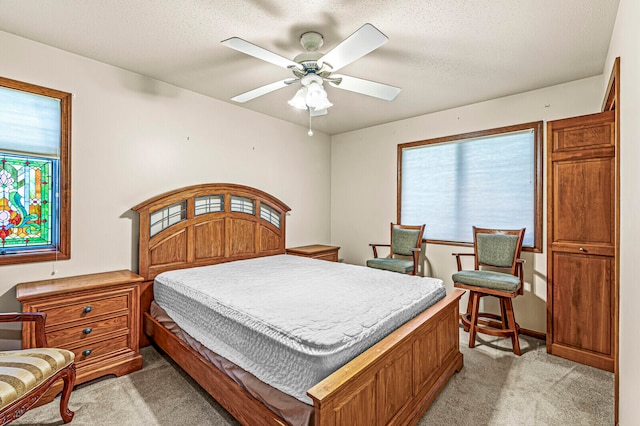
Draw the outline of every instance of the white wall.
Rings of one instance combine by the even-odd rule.
[[[541,120],[550,120],[598,112],[603,98],[602,75],[561,85],[444,111],[343,134],[332,136],[331,242],[342,247],[341,256],[349,263],[362,264],[373,255],[368,243],[389,242],[389,223],[396,221],[397,144]],[[546,249],[543,254],[524,253],[526,286],[524,296],[515,299],[513,304],[520,327],[546,333]],[[444,280],[449,292],[454,287],[450,277],[457,269],[452,252],[473,250],[469,248],[443,245],[429,244],[426,250],[427,274]],[[460,305],[466,308],[466,296]],[[429,223],[425,232],[429,233]]]
[[[0,309],[5,312],[20,309],[14,290],[16,283],[51,278],[52,269],[57,269],[57,277],[137,267],[137,236],[133,228],[131,207],[159,193],[188,185],[211,182],[228,182],[253,186],[272,194],[287,204],[292,210],[287,222],[287,246],[330,242],[330,137],[317,131],[313,137],[307,136],[307,129],[85,58],[5,33],[0,31],[0,75],[6,77],[73,93],[71,247],[71,259],[67,261],[36,263],[0,267]]]
[[[638,242],[640,235],[640,223],[637,216],[640,211],[640,169],[638,165],[640,161],[640,29],[637,22],[640,15],[640,3],[636,0],[621,0],[606,63],[604,87],[607,83],[615,57],[620,57],[621,64],[620,79],[620,170],[621,174],[620,191],[620,319],[619,342],[619,423],[624,426],[638,424],[640,420],[640,405],[637,400],[640,393],[640,365],[637,361],[640,350],[640,333],[636,327],[640,322],[640,311],[637,306],[640,296],[640,285],[635,265],[640,257],[640,249]]]

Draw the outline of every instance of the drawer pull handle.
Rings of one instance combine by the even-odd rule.
[[[92,308],[90,305],[88,306],[86,306],[83,310],[84,313],[87,313],[91,312]]]
[[[82,355],[86,357],[87,356],[89,356],[92,352],[92,350],[91,349],[87,349],[82,352]]]
[[[83,329],[83,333],[86,335],[90,334],[92,332],[92,328],[88,327],[90,328],[87,328]]]
[[[583,252],[586,252],[586,249],[582,247],[580,247],[579,250]]]

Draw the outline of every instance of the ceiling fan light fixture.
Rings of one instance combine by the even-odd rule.
[[[301,87],[296,93],[293,98],[288,101],[289,104],[295,108],[303,110],[307,109],[306,99],[307,95],[307,88],[305,87]]]
[[[327,115],[327,109],[322,109],[312,108],[314,109],[310,109],[310,116],[312,117],[316,117],[320,116]]]
[[[330,107],[334,105],[328,100],[325,93],[324,99],[322,99],[313,107],[314,111],[319,112],[324,110],[325,111]],[[323,115],[325,114],[321,114],[319,115]]]
[[[313,81],[307,85],[306,104],[309,107],[318,110],[325,109],[333,105],[329,101],[326,92],[321,84],[315,81]]]

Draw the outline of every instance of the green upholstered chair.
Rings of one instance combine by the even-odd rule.
[[[28,313],[0,313],[0,322],[16,322],[31,321],[35,322],[35,335],[37,348],[22,350],[0,351],[0,425],[5,425],[22,416],[26,411],[35,406],[50,387],[60,380],[64,381],[60,405],[60,412],[64,423],[70,422],[75,414],[68,407],[68,402],[75,382],[76,372],[73,352],[64,349],[48,348],[46,343],[45,326],[46,314],[38,311]]]
[[[519,259],[521,252],[525,229],[513,230],[502,230],[486,229],[473,227],[474,243],[474,253],[455,253],[458,270],[452,277],[455,287],[469,290],[469,297],[467,311],[461,318],[465,331],[469,332],[469,347],[474,348],[476,332],[503,337],[512,337],[513,351],[517,356],[521,354],[518,337],[519,327],[515,320],[512,299],[523,292],[523,266],[524,260]],[[480,299],[486,296],[493,296],[499,298],[501,315],[479,312]],[[461,256],[475,256],[475,268],[471,270],[463,270],[461,264]],[[479,324],[480,318],[488,318],[489,321],[484,320]]]
[[[367,260],[366,265],[369,267],[407,274],[416,275],[418,270],[418,264],[425,225],[417,225],[419,226],[395,224],[391,223],[391,244],[370,244],[373,250],[374,258]],[[377,247],[389,247],[389,257],[378,257]]]

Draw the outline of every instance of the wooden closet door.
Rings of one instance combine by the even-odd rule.
[[[548,145],[548,172],[547,297],[547,351],[552,354],[610,371],[614,369],[614,344],[616,289],[615,281],[617,181],[614,110],[602,113],[549,122],[547,131]]]

